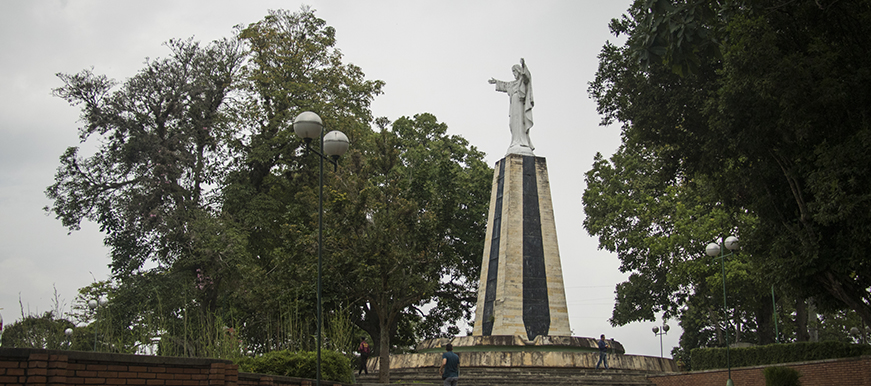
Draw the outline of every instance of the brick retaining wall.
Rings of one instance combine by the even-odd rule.
[[[279,386],[313,386],[314,380],[259,374],[239,373],[237,365],[225,360],[199,358],[187,358],[49,350],[0,348],[0,385],[125,385],[244,386],[266,385]],[[803,385],[838,386],[871,386],[871,356],[858,357],[777,365],[794,368],[802,374],[801,380]],[[726,382],[727,374],[726,370],[711,370],[688,373],[648,376],[648,380],[658,386],[723,386]],[[736,385],[747,386],[765,386],[763,371],[769,365],[732,369],[732,378]],[[324,386],[352,386],[347,384],[322,380]]]
[[[238,377],[238,366],[229,361],[209,359],[164,357],[84,352],[29,349],[15,349],[1,348],[0,353],[0,385],[80,385],[84,384],[109,385],[236,385]]]
[[[864,356],[860,357],[835,359],[805,362],[737,368],[731,369],[731,377],[735,385],[746,386],[765,386],[763,371],[766,367],[778,366],[789,367],[797,370],[803,376],[799,379],[803,385],[824,386],[871,386],[871,356]],[[659,386],[720,386],[725,385],[728,378],[727,370],[709,370],[681,374],[648,376],[648,380]]]
[[[209,386],[246,386],[263,385],[286,386],[311,386],[316,382],[306,379],[257,374],[238,373],[238,365],[226,360],[199,358],[188,358],[50,350],[0,348],[0,385],[152,385]],[[321,384],[327,386],[351,386],[322,380]]]

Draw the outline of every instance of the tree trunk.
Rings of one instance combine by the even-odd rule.
[[[394,311],[391,306],[392,304],[390,297],[385,290],[379,297],[380,304],[373,306],[377,311],[378,317],[380,341],[379,352],[379,383],[389,384],[390,374],[390,327],[399,311]],[[382,286],[386,288],[386,277],[382,275]]]
[[[743,336],[742,331],[742,324],[741,322],[736,320],[734,324],[734,328],[735,340],[730,343],[734,344],[742,341]]]
[[[808,325],[808,333],[810,342],[819,342],[819,329],[820,323],[814,298],[810,298],[808,301],[807,315]]]
[[[757,324],[757,338],[758,344],[763,345],[774,343],[774,330],[775,328],[773,324],[773,308],[766,305],[760,305],[755,313]]]
[[[719,347],[724,345],[724,338],[723,331],[720,326],[719,321],[718,314],[716,309],[710,309],[709,312],[711,323],[715,329],[715,333]]]
[[[381,343],[379,353],[380,358],[379,363],[379,383],[383,383],[385,384],[389,383],[390,373],[390,363],[389,350],[390,346],[389,339],[389,327],[386,318],[380,318],[380,339]]]
[[[809,336],[807,328],[807,308],[806,299],[802,298],[796,300],[795,308],[796,310],[796,341],[805,342],[809,340]]]
[[[839,300],[848,307],[856,312],[862,318],[866,325],[871,325],[871,308],[867,304],[870,300],[866,290],[861,288],[857,289],[856,286],[847,279],[845,280],[830,271],[816,276],[817,281],[823,284],[824,288],[835,298]]]

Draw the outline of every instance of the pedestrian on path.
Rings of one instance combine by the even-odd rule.
[[[599,351],[599,359],[596,366],[596,369],[599,369],[599,366],[604,363],[605,369],[609,369],[607,358],[607,350],[611,347],[605,339],[605,335],[603,333],[597,343]]]
[[[458,386],[459,368],[459,356],[452,352],[453,347],[450,343],[445,346],[446,351],[442,356],[442,363],[439,369],[439,373],[444,381],[444,386]]]
[[[359,345],[357,350],[360,354],[360,358],[358,371],[358,375],[365,371],[368,376],[367,362],[369,357],[371,353],[371,349],[367,341],[365,336],[361,337],[361,341]]]

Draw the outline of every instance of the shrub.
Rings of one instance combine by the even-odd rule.
[[[317,353],[308,351],[298,352],[285,350],[269,352],[261,356],[241,358],[236,361],[241,372],[268,374],[311,379],[317,379],[316,369]],[[322,350],[321,357],[321,371],[322,379],[345,383],[353,383],[353,375],[350,360],[340,353],[329,350]]]
[[[784,344],[774,344],[744,348],[730,348],[730,359],[731,367],[740,367],[775,364],[849,357],[853,357],[871,354],[871,346],[830,341],[825,342],[800,342]],[[700,370],[726,368],[726,348],[703,348],[691,350],[691,361],[693,370]]]
[[[769,367],[764,369],[764,374],[766,386],[801,386],[799,379],[802,375],[795,369],[787,367]]]

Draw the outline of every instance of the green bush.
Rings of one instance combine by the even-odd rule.
[[[239,371],[253,373],[268,374],[311,379],[316,379],[317,353],[308,351],[298,352],[284,350],[271,352],[255,357],[240,358],[236,362],[239,366]],[[353,383],[353,374],[350,360],[340,353],[329,350],[321,350],[321,361],[322,379],[345,383]]]
[[[766,386],[801,386],[799,379],[802,375],[795,369],[787,367],[769,367],[764,369],[764,374]]]
[[[871,355],[871,346],[830,341],[825,342],[800,342],[784,344],[779,344],[742,348],[730,348],[729,353],[731,367],[742,367],[762,365],[808,361],[836,358],[853,357],[864,355]],[[727,364],[726,353],[726,348],[701,348],[691,350],[691,366],[693,370],[702,370],[726,368]]]

